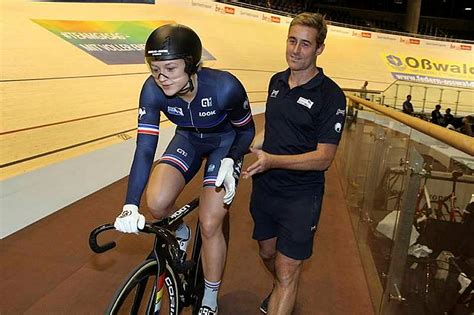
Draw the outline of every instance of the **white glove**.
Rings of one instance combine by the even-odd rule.
[[[233,159],[229,158],[225,158],[221,160],[221,165],[219,169],[215,185],[217,187],[221,187],[223,183],[226,193],[223,198],[224,204],[229,205],[232,201],[235,194],[236,185],[236,181],[233,175],[234,169],[234,163]]]
[[[145,217],[139,213],[137,206],[132,204],[127,204],[123,206],[123,210],[120,215],[115,219],[114,227],[119,231],[125,233],[138,233],[138,228],[143,229],[145,222]]]

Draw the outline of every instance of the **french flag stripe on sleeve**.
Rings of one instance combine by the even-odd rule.
[[[159,135],[159,128],[157,125],[145,124],[140,124],[139,122],[138,127],[138,133],[140,134]]]
[[[242,126],[246,124],[252,119],[252,115],[251,112],[247,112],[249,113],[243,118],[239,120],[235,121],[231,121],[233,125],[238,127]]]

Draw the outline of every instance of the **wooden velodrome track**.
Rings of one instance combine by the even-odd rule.
[[[244,84],[254,105],[264,102],[269,77],[275,72],[285,68],[284,51],[287,26],[231,16],[178,5],[169,5],[159,0],[157,5],[123,4],[59,3],[36,2],[25,0],[2,0],[2,28],[1,89],[2,93],[0,159],[1,170],[0,179],[4,179],[116,143],[135,136],[137,99],[141,85],[148,74],[144,64],[107,65],[36,24],[32,20],[126,21],[135,20],[173,20],[193,27],[201,36],[204,46],[217,60],[206,64],[219,69],[230,69]],[[422,47],[374,38],[368,40],[359,36],[360,32],[352,36],[330,31],[325,50],[318,62],[343,88],[359,88],[364,80],[368,80],[370,89],[383,90],[394,81],[380,54],[387,53],[428,57],[434,60],[447,60],[470,64],[473,57],[472,51],[460,51],[436,46]]]
[[[217,59],[207,64],[213,67],[232,71],[244,84],[256,111],[263,106],[269,77],[275,72],[285,68],[284,49],[287,26],[222,15],[160,1],[158,5],[49,3],[18,0],[1,0],[1,93],[2,97],[0,147],[1,180],[7,181],[29,172],[132,139],[135,135],[137,99],[141,85],[147,75],[145,65],[106,65],[34,23],[31,19],[102,21],[141,20],[173,20],[193,27],[200,34],[205,48]],[[113,220],[121,206],[127,182],[123,179],[0,241],[1,245],[0,314],[101,314],[113,291],[132,267],[143,258],[150,246],[150,238],[111,235],[120,242],[116,250],[100,256],[90,253],[86,242],[89,231],[96,225]],[[329,170],[323,218],[315,247],[315,257],[306,264],[296,314],[371,314],[372,308],[346,208],[340,202],[343,197],[336,166]],[[221,314],[258,314],[257,306],[269,288],[269,278],[258,259],[257,246],[250,238],[252,225],[247,209],[250,183],[242,181],[231,215],[231,240],[227,266],[220,298]],[[359,37],[349,38],[333,33],[328,37],[326,50],[318,62],[342,87],[359,88],[365,80],[370,80],[370,88],[384,90],[393,80],[378,54],[387,50],[408,54],[419,48],[379,43],[369,45]],[[463,62],[472,62],[472,54],[458,54],[454,57],[444,50],[434,47],[422,52],[440,59],[453,59]],[[199,174],[179,200],[184,202],[195,196],[200,186]],[[262,128],[261,117],[257,117],[258,127]]]

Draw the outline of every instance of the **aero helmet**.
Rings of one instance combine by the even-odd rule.
[[[196,74],[202,53],[202,44],[197,34],[190,28],[180,24],[167,24],[155,29],[148,37],[145,47],[145,59],[149,66],[152,61],[158,61],[178,59],[184,59],[186,66],[185,70],[188,75]]]

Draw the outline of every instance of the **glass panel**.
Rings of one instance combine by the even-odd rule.
[[[474,110],[473,109],[474,91],[470,90],[462,89],[460,89],[459,96],[459,101],[458,108],[454,107],[454,115],[467,115],[471,114],[472,115]]]
[[[426,87],[423,86],[413,85],[411,91],[412,98],[411,102],[413,105],[415,113],[416,112],[424,112],[425,110],[425,99]]]
[[[474,257],[474,224],[466,222],[469,218],[465,210],[474,195],[474,157],[453,148],[388,117],[366,109],[357,111],[357,118],[346,126],[336,162],[342,171],[346,200],[355,233],[373,304],[376,314],[442,314],[462,305],[459,290],[465,278],[474,275],[474,261],[470,261],[464,257]],[[427,99],[441,93],[440,89],[431,88],[435,93],[428,93],[430,88],[418,87],[412,89],[413,95],[418,95],[426,90]],[[443,95],[450,99],[457,95],[457,90],[453,89],[448,92],[444,90]],[[464,271],[468,276],[459,275]],[[409,87],[405,86],[404,95]]]

